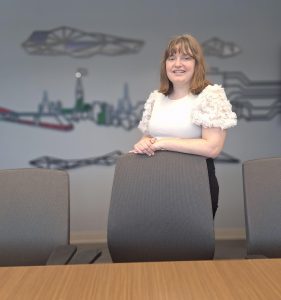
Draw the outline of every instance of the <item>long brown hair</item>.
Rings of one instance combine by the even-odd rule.
[[[190,88],[190,92],[196,95],[200,93],[210,82],[206,78],[206,66],[202,48],[197,40],[193,36],[189,35],[179,35],[174,38],[169,42],[167,47],[165,50],[163,58],[161,62],[160,75],[160,85],[159,92],[167,96],[173,92],[173,86],[172,82],[168,79],[166,71],[166,61],[168,57],[174,54],[178,51],[182,53],[191,55],[195,60],[195,67],[193,76],[191,80]]]

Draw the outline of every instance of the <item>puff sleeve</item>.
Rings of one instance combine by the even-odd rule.
[[[144,109],[141,121],[139,123],[138,127],[143,133],[144,134],[149,134],[148,129],[149,121],[151,117],[152,112],[154,103],[159,93],[158,91],[155,91],[151,93],[149,97],[146,101],[144,107]]]
[[[232,111],[232,107],[226,96],[224,89],[220,85],[214,84],[216,85],[208,85],[199,95],[194,108],[192,112],[192,122],[197,125],[201,126],[205,128],[218,127],[222,129],[226,129],[237,125],[237,118],[236,114]]]

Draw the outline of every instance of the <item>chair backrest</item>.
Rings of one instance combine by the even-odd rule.
[[[244,202],[245,206],[246,235],[247,241],[247,254],[264,255],[268,257],[281,257],[281,157],[277,158],[268,158],[251,160],[243,163]]]
[[[206,158],[198,156],[174,152],[162,151],[156,153],[152,158],[145,155],[125,154],[118,159],[115,171],[108,220],[108,246],[113,262],[154,261],[212,259],[214,254],[214,229],[209,182],[206,162]]]
[[[46,263],[48,257],[54,248],[60,245],[69,244],[69,179],[68,174],[64,171],[45,169],[14,169],[12,170],[0,170],[0,266],[25,265],[41,265]]]

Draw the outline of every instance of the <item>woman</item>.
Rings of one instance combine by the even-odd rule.
[[[211,85],[206,78],[206,68],[203,53],[200,45],[196,39],[190,35],[180,35],[170,41],[165,51],[163,59],[161,63],[160,84],[160,89],[151,93],[145,105],[142,120],[140,121],[139,128],[145,135],[137,142],[131,152],[138,154],[145,154],[151,157],[157,150],[163,150],[180,152],[204,156],[208,158],[207,162],[209,177],[213,211],[213,216],[216,213],[218,201],[218,188],[213,159],[219,155],[223,148],[226,136],[226,129],[237,125],[236,115],[231,109],[231,105],[227,99],[223,88],[218,85]]]

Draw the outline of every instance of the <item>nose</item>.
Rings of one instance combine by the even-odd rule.
[[[175,60],[175,65],[176,67],[181,66],[181,61],[180,57],[177,57]]]

